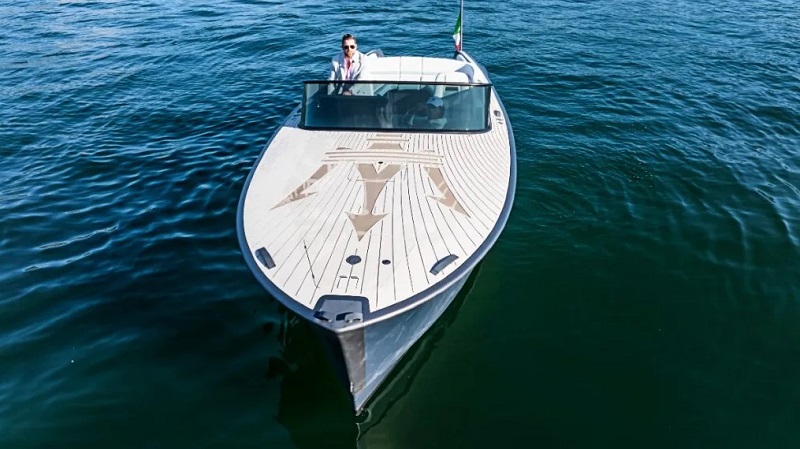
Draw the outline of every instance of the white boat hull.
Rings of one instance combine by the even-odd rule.
[[[317,326],[313,326],[321,337],[331,358],[338,377],[351,394],[356,412],[360,412],[378,388],[409,349],[439,318],[454,300],[473,270],[466,270],[460,278],[449,287],[417,306],[402,313],[357,329],[335,332],[328,328]]]

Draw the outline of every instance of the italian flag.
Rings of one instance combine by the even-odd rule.
[[[455,51],[461,51],[462,47],[462,23],[463,7],[463,3],[459,14],[455,27],[453,34],[453,37],[455,45]]]

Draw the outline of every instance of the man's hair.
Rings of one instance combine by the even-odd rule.
[[[343,35],[341,43],[344,45],[345,41],[349,39],[352,39],[357,45],[357,40],[355,36],[349,33]]]

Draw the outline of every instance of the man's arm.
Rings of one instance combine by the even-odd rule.
[[[336,57],[331,59],[331,65],[329,77],[329,81],[340,79],[339,73],[340,71],[340,64]],[[327,89],[329,94],[333,94],[340,93],[341,83],[329,83]]]
[[[329,78],[327,79],[332,80],[336,79],[336,73],[338,68],[338,64],[335,58],[331,60],[331,64]]]

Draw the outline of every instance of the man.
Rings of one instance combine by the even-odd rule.
[[[342,38],[342,52],[332,59],[329,80],[342,80],[346,81],[358,79],[362,71],[365,55],[357,50],[357,42],[354,35],[347,33]],[[350,88],[352,85],[345,85],[342,94],[350,94]]]

